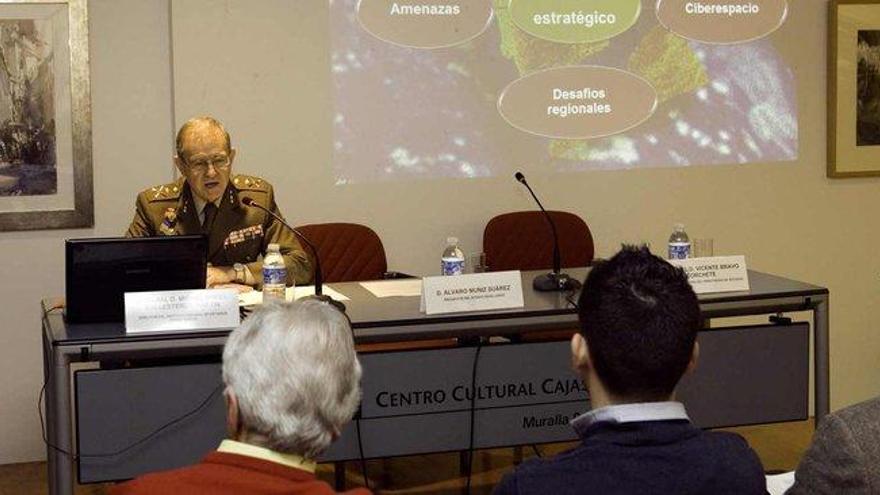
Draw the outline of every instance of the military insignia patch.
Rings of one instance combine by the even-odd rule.
[[[261,237],[264,235],[263,226],[259,224],[230,232],[226,239],[224,241],[224,247],[228,248],[237,244]]]
[[[170,207],[165,210],[163,221],[160,227],[160,231],[165,235],[175,235],[176,233],[175,229],[177,220],[177,214],[175,208]]]

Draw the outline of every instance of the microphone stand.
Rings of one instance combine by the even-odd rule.
[[[559,248],[559,240],[555,224],[549,213],[547,212],[521,172],[515,173],[515,179],[526,187],[544,215],[551,229],[553,240],[553,265],[552,272],[542,275],[537,276],[533,281],[533,288],[538,291],[564,291],[575,290],[581,287],[580,282],[572,278],[567,274],[561,272],[561,258]]]
[[[323,275],[321,270],[320,257],[314,244],[304,235],[296,229],[291,226],[279,215],[262,205],[261,205],[249,197],[244,197],[241,202],[247,206],[258,208],[268,214],[296,235],[305,244],[309,247],[315,260],[315,275],[314,280],[315,284],[315,297],[331,304],[344,313],[346,309],[344,303],[333,299],[332,297],[323,295]]]

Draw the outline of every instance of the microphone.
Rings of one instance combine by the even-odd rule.
[[[559,248],[559,240],[555,224],[552,218],[543,206],[526,180],[525,175],[518,171],[515,174],[515,179],[526,187],[544,215],[550,227],[553,238],[553,264],[552,272],[542,275],[537,276],[533,281],[533,288],[538,291],[565,291],[578,289],[582,285],[576,280],[571,278],[566,274],[561,272],[561,260]]]
[[[309,247],[315,260],[315,297],[334,306],[345,314],[345,305],[340,301],[332,299],[332,297],[323,295],[322,289],[323,285],[323,277],[321,269],[320,258],[316,248],[312,242],[304,235],[296,229],[291,226],[279,215],[255,201],[250,197],[243,197],[241,201],[244,205],[262,210],[267,213],[292,232],[305,244]]]

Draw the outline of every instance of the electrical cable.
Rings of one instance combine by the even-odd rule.
[[[579,309],[578,303],[573,298],[574,294],[579,291],[577,290],[579,289],[576,289],[572,290],[566,291],[564,296],[567,302],[572,308],[576,310]]]
[[[475,418],[477,390],[476,388],[477,378],[477,372],[479,359],[482,348],[482,340],[478,340],[472,368],[471,387],[470,414],[470,425],[469,438],[468,459],[467,478],[465,494],[470,495],[471,489],[473,465],[475,434]]]
[[[164,424],[140,439],[118,450],[109,453],[91,454],[75,454],[50,443],[47,437],[45,421],[42,409],[46,386],[51,377],[50,375],[42,385],[38,400],[38,412],[40,419],[42,439],[45,445],[55,451],[70,457],[75,460],[86,458],[105,458],[114,457],[123,454],[155,437],[165,430],[193,416],[202,410],[218,393],[224,389],[224,385],[221,384],[214,388],[208,396],[192,410]]]
[[[357,438],[358,440],[358,445],[360,460],[360,466],[365,487],[370,491],[370,484],[368,476],[368,470],[364,452],[361,430],[361,411],[359,407],[355,417]]]
[[[43,412],[44,401],[46,388],[53,376],[49,370],[39,392],[37,405],[40,422],[42,440],[47,447],[57,452],[67,456],[74,460],[85,458],[100,458],[115,457],[128,451],[144,443],[153,438],[165,430],[185,420],[199,412],[224,388],[223,384],[218,385],[198,406],[186,413],[166,423],[135,442],[114,452],[97,454],[75,454],[49,442],[47,435],[46,421]],[[44,311],[44,318],[51,312],[60,309],[64,307],[63,303],[58,303],[49,308]],[[47,367],[48,371],[51,367]]]

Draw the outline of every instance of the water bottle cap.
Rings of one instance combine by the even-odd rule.
[[[268,251],[280,251],[280,245],[277,243],[270,243],[267,248]]]
[[[456,237],[448,237],[446,241],[448,245],[457,245],[459,241],[460,240]]]
[[[678,223],[674,224],[674,229],[676,232],[680,232],[684,231],[685,227],[683,223]]]

